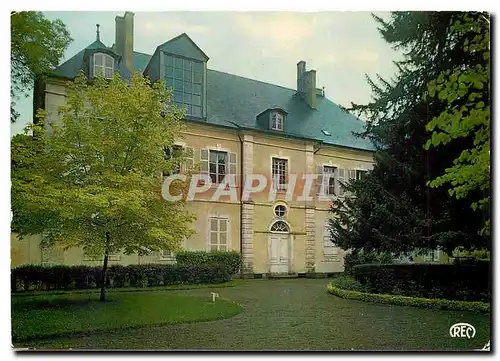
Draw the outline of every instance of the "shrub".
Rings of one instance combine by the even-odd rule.
[[[364,290],[363,289],[362,285],[353,278],[349,276],[347,276],[341,275],[343,276],[338,276],[333,279],[330,284],[338,288],[346,290],[360,291]]]
[[[225,265],[202,265],[196,266],[176,265],[146,264],[144,265],[130,265],[126,266],[116,265],[109,267],[107,281],[107,286],[111,288],[126,287],[148,287],[179,284],[220,283],[231,281],[231,277]],[[15,268],[11,270],[11,285],[12,292],[16,292],[32,290],[61,290],[97,288],[100,284],[102,272],[101,267],[79,266],[50,266],[28,265]]]
[[[400,294],[415,297],[441,297],[452,300],[473,301],[487,301],[491,289],[490,270],[488,262],[476,262],[472,264],[391,264],[387,265],[375,264],[358,265],[354,267],[355,279],[362,284],[367,292],[383,294]]]
[[[361,264],[371,264],[375,263],[386,264],[390,264],[393,262],[393,258],[391,254],[386,252],[362,251],[363,250],[357,251],[356,250],[347,254],[344,259],[344,271],[346,274],[353,275],[354,273],[354,266]]]
[[[213,251],[209,252],[201,251],[184,251],[176,254],[176,260],[179,265],[195,266],[206,265],[224,265],[228,270],[231,275],[238,273],[240,269],[241,261],[241,256],[238,252],[232,251]]]
[[[490,304],[481,302],[468,302],[443,299],[436,299],[418,298],[395,295],[366,293],[357,291],[345,290],[341,289],[330,284],[327,288],[328,292],[336,296],[347,299],[396,305],[405,306],[410,306],[424,308],[478,312],[476,313],[486,313],[490,312]]]

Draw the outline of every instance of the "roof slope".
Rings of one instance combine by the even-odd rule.
[[[257,123],[256,116],[264,110],[278,106],[288,112],[285,125],[284,134],[290,136],[317,140],[329,144],[368,150],[375,150],[370,141],[354,136],[351,132],[362,132],[364,128],[364,123],[354,116],[346,113],[337,105],[328,99],[317,95],[317,109],[312,109],[301,99],[297,96],[295,90],[242,77],[208,69],[207,74],[207,122],[225,126],[231,126],[230,120],[241,127],[266,131],[278,134],[283,132],[270,131]],[[329,132],[331,136],[325,135],[322,130]]]
[[[345,113],[339,106],[328,99],[317,95],[317,109],[312,109],[301,99],[297,96],[295,90],[214,70],[207,69],[207,119],[198,121],[226,127],[239,127],[264,131],[276,134],[316,140],[328,144],[372,151],[374,147],[370,141],[355,136],[352,132],[362,132],[365,124],[355,116]],[[288,113],[283,132],[276,132],[257,124],[257,115],[269,108],[281,108]],[[74,78],[82,67],[86,49],[94,49],[106,46],[94,42],[54,70],[55,75],[62,76],[68,78]],[[134,70],[144,71],[151,58],[148,54],[134,52]],[[328,131],[330,136],[324,134],[322,130]]]

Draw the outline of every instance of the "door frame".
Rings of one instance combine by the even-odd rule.
[[[292,231],[290,225],[286,220],[280,219],[273,219],[270,223],[268,229],[268,255],[267,259],[268,265],[268,272],[271,273],[271,264],[270,260],[272,249],[272,240],[271,238],[273,234],[287,235],[288,255],[288,273],[290,273],[292,268],[293,260],[293,236]],[[272,232],[271,229],[275,223],[280,221],[285,223],[288,227],[288,232]]]

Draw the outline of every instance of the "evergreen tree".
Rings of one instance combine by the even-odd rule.
[[[459,245],[469,249],[484,246],[485,239],[477,235],[483,220],[471,210],[469,198],[455,199],[448,196],[448,187],[430,188],[427,182],[442,174],[444,170],[467,146],[469,138],[453,139],[446,146],[425,150],[424,146],[430,135],[426,128],[429,121],[443,111],[446,106],[445,102],[427,97],[427,85],[443,71],[462,63],[468,55],[462,48],[455,45],[457,40],[450,36],[452,20],[461,13],[441,12],[393,12],[388,22],[375,16],[382,37],[395,49],[403,52],[403,60],[396,62],[398,71],[394,79],[388,81],[378,76],[376,81],[366,77],[373,92],[372,101],[367,104],[353,104],[346,110],[366,120],[366,130],[360,136],[372,140],[376,148],[374,169],[364,179],[351,182],[345,189],[354,196],[335,202],[332,206],[333,217],[331,224],[333,240],[345,249],[349,248],[399,252],[440,248],[449,253]]]

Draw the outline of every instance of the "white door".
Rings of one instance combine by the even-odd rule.
[[[270,273],[289,273],[289,235],[282,233],[270,233]]]

